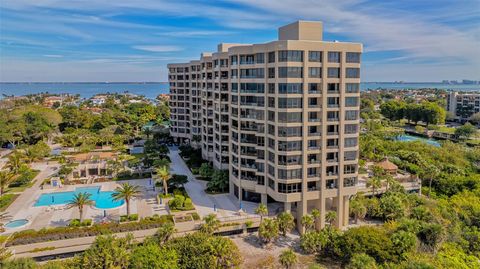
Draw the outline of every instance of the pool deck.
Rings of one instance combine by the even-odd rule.
[[[165,209],[158,208],[155,201],[155,193],[150,186],[150,179],[133,180],[87,184],[68,185],[61,187],[46,187],[42,190],[40,186],[44,179],[54,174],[58,168],[59,164],[51,164],[42,163],[32,167],[41,171],[35,179],[34,185],[23,192],[9,207],[6,211],[10,217],[6,221],[21,219],[26,219],[30,221],[27,225],[16,228],[10,228],[5,231],[6,234],[27,229],[39,229],[47,227],[53,227],[66,226],[73,219],[79,217],[79,213],[77,208],[68,208],[66,204],[47,206],[34,206],[41,194],[48,193],[72,191],[80,187],[89,187],[100,186],[102,191],[111,191],[121,184],[127,182],[141,187],[142,193],[140,197],[133,199],[130,203],[130,212],[133,214],[139,214],[139,218],[156,214],[169,214]],[[104,220],[104,209],[98,209],[92,206],[89,206],[84,208],[84,219],[91,219],[95,222],[100,222]],[[120,216],[126,214],[126,203],[121,206],[116,208],[106,210],[108,220],[118,220]]]

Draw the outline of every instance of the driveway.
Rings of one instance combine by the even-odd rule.
[[[170,170],[172,174],[176,174],[187,175],[189,182],[185,186],[185,188],[196,208],[198,213],[201,217],[214,213],[220,218],[224,217],[239,216],[238,212],[240,209],[240,203],[236,198],[229,194],[224,194],[210,195],[205,193],[206,183],[205,181],[201,181],[196,179],[184,161],[179,155],[179,151],[177,147],[169,147],[170,151],[169,156],[171,160]],[[243,209],[249,214],[253,214],[257,204],[249,202],[242,202]],[[213,210],[215,206],[216,211]]]

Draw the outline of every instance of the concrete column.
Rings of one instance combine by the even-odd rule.
[[[267,205],[267,194],[262,193],[261,196],[261,203]]]
[[[297,202],[297,229],[301,235],[302,234],[305,232],[301,222],[302,217],[306,215],[307,213],[307,202],[306,200],[302,200],[302,201]]]
[[[344,202],[343,209],[344,214],[343,218],[344,218],[343,224],[344,228],[346,226],[348,226],[349,222],[349,196],[347,195],[343,197]]]
[[[321,194],[320,200],[319,198],[316,203],[316,208],[319,210],[320,214],[319,218],[317,221],[317,225],[315,228],[318,230],[323,229],[325,226],[326,207],[325,203],[325,199],[324,199]]]
[[[289,202],[284,202],[284,211],[287,212],[291,212],[291,203]]]
[[[336,208],[337,215],[336,226],[339,228],[341,228],[344,220],[344,209],[343,211],[344,206],[344,202],[343,197],[336,197],[336,204],[337,210]]]

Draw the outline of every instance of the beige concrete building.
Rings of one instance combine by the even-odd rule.
[[[315,208],[321,211],[320,226],[324,227],[326,211],[337,211],[337,227],[348,225],[349,198],[356,193],[358,178],[358,160],[360,64],[362,45],[358,43],[330,42],[322,40],[322,22],[299,21],[280,28],[277,41],[260,44],[220,44],[216,53],[202,54],[200,60],[188,63],[168,65],[171,94],[172,122],[171,134],[180,141],[190,143],[199,134],[203,157],[213,162],[215,168],[230,169],[230,191],[237,199],[266,203],[282,203],[284,209],[292,212],[300,223],[301,217]]]

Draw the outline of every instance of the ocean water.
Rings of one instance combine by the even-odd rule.
[[[45,92],[58,94],[63,93],[80,94],[81,97],[88,98],[99,93],[131,93],[145,96],[150,99],[154,99],[158,94],[164,94],[169,92],[169,86],[167,82],[159,83],[155,83],[150,83],[0,83],[0,99],[6,95],[8,96],[13,95],[17,96]],[[376,82],[361,83],[361,90],[384,88],[382,89],[408,89],[431,88],[435,88],[451,90],[474,91],[480,91],[480,85],[470,85],[464,84],[454,85],[450,85],[439,83],[398,83]]]

